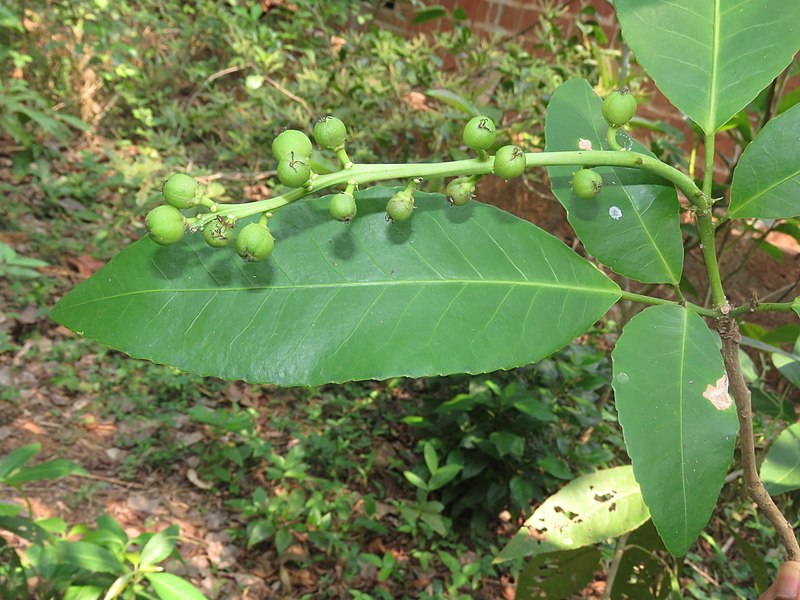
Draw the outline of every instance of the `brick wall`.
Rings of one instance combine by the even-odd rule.
[[[425,4],[430,5],[440,5],[450,12],[459,7],[467,13],[469,26],[475,33],[487,35],[495,34],[504,35],[512,35],[535,27],[541,17],[546,0],[436,0]],[[410,25],[411,16],[417,11],[404,2],[395,2],[393,7],[381,9],[378,14],[381,22],[393,28],[413,33],[431,33],[451,28],[450,20],[445,18],[437,19],[418,25]],[[583,6],[592,6],[597,10],[601,25],[613,27],[615,23],[613,9],[607,0],[575,0],[561,3],[569,6],[569,14],[574,16]]]

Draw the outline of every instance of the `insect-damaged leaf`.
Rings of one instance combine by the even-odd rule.
[[[630,466],[623,466],[599,471],[573,480],[549,498],[534,512],[521,529],[500,553],[495,562],[558,551],[579,548],[612,538],[637,528],[650,517]]]

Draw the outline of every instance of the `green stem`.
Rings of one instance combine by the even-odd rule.
[[[713,318],[721,316],[721,311],[706,308],[687,302],[679,302],[623,291],[620,299],[630,301],[651,305],[667,305],[684,306],[702,316]]]
[[[791,312],[794,310],[793,303],[789,302],[783,303],[755,303],[754,305],[748,304],[742,305],[730,311],[729,315],[733,317],[746,313],[761,312]]]
[[[347,183],[350,179],[358,185],[385,180],[402,179],[421,177],[467,176],[484,175],[492,172],[494,160],[491,156],[488,160],[473,159],[436,163],[378,164],[357,164],[348,169],[316,177],[311,184],[311,189],[299,188],[269,199],[241,204],[226,204],[224,210],[226,214],[238,219],[267,211],[273,211],[300,199],[312,192]],[[650,156],[636,152],[600,151],[568,151],[564,152],[548,152],[526,153],[527,167],[540,167],[576,165],[589,167],[596,166],[612,166],[642,169],[660,176],[674,184],[694,204],[701,203],[705,198],[692,179],[680,171]],[[215,216],[206,214],[197,216],[197,225],[203,225]]]
[[[622,151],[622,148],[617,141],[616,136],[619,128],[609,125],[607,132],[607,142],[610,147],[615,151]]]
[[[727,301],[723,287],[716,253],[715,234],[715,228],[712,217],[711,210],[712,203],[711,196],[713,181],[713,173],[715,146],[715,135],[705,135],[705,163],[702,199],[698,204],[696,213],[698,233],[704,258],[714,307],[719,308],[727,305]]]
[[[349,157],[343,145],[335,150],[338,159],[344,169],[348,169],[352,168],[354,164]]]

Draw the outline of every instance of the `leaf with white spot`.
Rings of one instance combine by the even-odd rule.
[[[614,375],[613,384],[620,423],[636,477],[653,520],[668,550],[676,556],[685,554],[710,518],[732,458],[738,426],[736,410],[727,397],[727,383],[718,339],[698,314],[679,306],[661,305],[645,309],[627,323],[612,354]]]

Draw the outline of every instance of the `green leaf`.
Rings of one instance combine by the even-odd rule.
[[[404,475],[409,482],[416,487],[422,490],[427,490],[428,488],[427,483],[419,476],[411,471],[404,471]]]
[[[120,574],[124,572],[124,568],[115,555],[102,547],[89,543],[78,541],[73,542],[64,542],[59,545],[59,553],[61,561],[91,572],[100,572],[105,573]]]
[[[511,454],[516,457],[521,457],[524,451],[525,445],[525,438],[513,433],[504,431],[490,433],[489,438],[492,443],[501,457]]]
[[[735,169],[730,194],[730,205],[727,215],[733,218],[786,218],[800,215],[800,162],[797,158],[800,144],[800,105],[796,105],[785,113],[771,120],[759,133],[753,142],[746,147]]]
[[[207,600],[207,598],[193,585],[177,576],[167,573],[145,573],[146,577],[161,600]]]
[[[434,491],[446,485],[456,477],[463,470],[463,465],[453,464],[445,465],[438,469],[432,475],[428,483],[427,491]]]
[[[627,539],[625,548],[615,577],[611,595],[611,600],[637,600],[644,599],[661,600],[667,597],[671,589],[671,573],[665,564],[655,553],[666,550],[652,522],[648,521],[629,535]]]
[[[562,347],[592,325],[619,298],[619,287],[560,241],[532,225],[498,209],[475,202],[458,211],[447,206],[443,195],[417,193],[415,216],[409,222],[388,224],[383,216],[386,202],[397,190],[378,187],[358,194],[359,215],[348,227],[329,218],[327,198],[304,200],[281,210],[270,223],[277,242],[273,255],[263,263],[242,263],[231,248],[212,250],[197,234],[171,247],[161,247],[146,238],[133,244],[92,277],[65,296],[54,308],[51,317],[78,332],[137,357],[174,365],[183,370],[232,379],[304,386],[363,379],[491,371],[529,364]]]
[[[796,387],[800,388],[800,362],[783,354],[773,353],[771,357],[772,362],[781,374],[784,377]]]
[[[13,504],[2,502],[0,502],[0,517],[13,517],[19,515],[22,511],[23,507],[18,504]]]
[[[750,567],[754,581],[756,594],[761,594],[770,586],[770,577],[767,565],[761,554],[743,537],[729,524],[728,530],[735,541],[737,546]]]
[[[549,474],[560,479],[569,480],[573,479],[573,474],[562,460],[551,456],[545,456],[537,460],[537,464]]]
[[[542,554],[529,561],[520,573],[516,593],[517,600],[559,600],[570,597],[585,587],[592,581],[594,572],[598,569],[601,557],[601,552],[597,548],[589,547],[574,550]]]
[[[431,474],[435,473],[438,467],[439,463],[438,457],[435,449],[431,443],[426,442],[423,447],[424,460],[428,469]]]
[[[636,56],[637,60],[672,104],[691,118],[708,134],[713,134],[760,93],[791,61],[800,48],[800,3],[781,0],[763,0],[756,2],[737,0],[645,2],[638,0],[615,0],[615,5],[624,38]]]
[[[768,492],[773,496],[800,488],[800,423],[796,423],[783,431],[769,449],[760,470],[760,475]]]
[[[141,568],[158,564],[170,556],[175,548],[179,537],[179,525],[172,525],[167,528],[153,535],[141,551],[139,566]]]
[[[623,466],[599,471],[576,478],[542,503],[525,523],[523,527],[510,541],[495,559],[496,563],[528,556],[585,547],[621,535],[638,527],[650,517],[630,466]]]
[[[592,200],[577,198],[572,189],[572,176],[579,166],[554,166],[547,169],[552,191],[567,211],[569,221],[588,252],[617,273],[644,282],[677,284],[680,280],[683,261],[683,248],[679,222],[679,205],[674,187],[664,180],[642,170],[616,167],[598,167],[593,169],[603,177],[603,190]],[[545,133],[547,151],[577,151],[580,138],[590,141],[594,150],[610,150],[606,139],[608,126],[601,112],[602,102],[584,79],[575,79],[565,83],[556,90],[547,108]],[[621,211],[622,217],[616,220],[609,215],[613,206]],[[633,149],[644,154],[651,153],[634,141]]]
[[[0,516],[0,530],[4,529],[13,533],[21,538],[36,544],[43,544],[50,540],[50,534],[32,520],[24,517],[14,516]]]
[[[732,457],[738,426],[735,406],[727,392],[727,383],[717,338],[697,314],[679,306],[663,305],[648,308],[637,315],[626,325],[612,354],[616,403],[628,452],[645,501],[668,550],[676,556],[684,555],[710,518]]]
[[[8,476],[12,474],[24,465],[41,450],[41,444],[37,443],[27,445],[17,448],[4,457],[0,463],[0,482],[5,483]]]
[[[425,95],[435,99],[463,113],[468,116],[478,116],[482,113],[472,102],[460,95],[448,89],[430,89],[425,91]]]
[[[412,24],[419,24],[439,18],[445,17],[447,14],[447,10],[442,5],[434,5],[436,6],[431,6],[417,12],[412,19]]]
[[[21,470],[16,474],[6,478],[5,482],[10,485],[18,485],[27,482],[59,478],[74,474],[79,475],[84,475],[88,472],[73,461],[64,459],[55,459],[32,466]]]
[[[97,585],[71,585],[66,591],[62,600],[97,600],[102,597],[105,590],[105,588]]]

